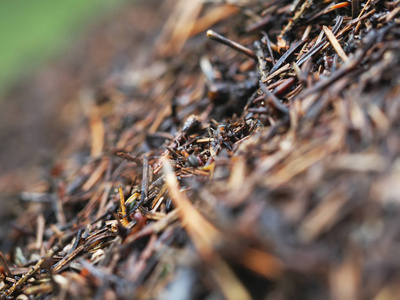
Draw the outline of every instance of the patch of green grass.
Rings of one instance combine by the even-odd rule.
[[[8,0],[4,1],[0,1],[0,93],[6,87],[27,71],[36,66],[47,58],[57,49],[64,46],[72,40],[73,36],[77,36],[87,23],[102,14],[112,9],[123,2],[123,0],[68,0],[64,1],[44,0]]]

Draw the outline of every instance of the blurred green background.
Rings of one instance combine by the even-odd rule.
[[[51,54],[65,46],[73,40],[87,24],[100,16],[112,11],[124,2],[124,0],[69,0],[65,1],[43,0],[35,0],[31,1],[21,0],[4,0],[0,2],[0,95],[13,83],[21,76],[25,74],[49,58]]]

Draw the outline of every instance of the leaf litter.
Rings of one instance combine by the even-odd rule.
[[[96,103],[89,95],[82,95],[87,110],[88,130],[79,130],[80,139],[87,140],[87,149],[62,162],[52,170],[47,190],[40,193],[23,192],[21,199],[30,205],[10,232],[13,249],[0,255],[1,298],[36,299],[60,298],[132,299],[397,299],[400,264],[397,253],[400,230],[400,159],[400,18],[399,1],[265,1],[181,1],[177,2],[155,45],[158,58],[143,70],[133,71],[99,90]],[[78,139],[72,133],[70,143]]]

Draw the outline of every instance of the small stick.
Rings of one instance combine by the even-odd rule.
[[[129,161],[135,162],[137,165],[142,166],[142,162],[140,158],[135,157],[127,153],[120,151],[121,152],[117,152],[117,156],[121,157],[121,158],[126,160]]]
[[[82,237],[82,233],[85,231],[81,229],[81,230],[78,231],[75,241],[72,247],[65,257],[58,262],[54,265],[52,267],[52,272],[55,273],[69,261],[68,257],[76,250],[80,242]]]
[[[323,26],[323,29],[329,41],[337,53],[342,59],[345,63],[346,62],[348,61],[348,57],[341,46],[340,45],[334,34],[332,32],[327,26]]]
[[[221,35],[211,30],[207,30],[207,37],[211,39],[219,42],[223,44],[252,58],[256,60],[257,60],[257,57],[253,51],[248,48]]]
[[[261,84],[261,88],[264,93],[267,100],[265,101],[268,103],[276,110],[277,110],[286,115],[289,113],[289,109],[281,103],[277,97],[272,93],[271,93],[265,85],[266,84]]]
[[[167,185],[164,184],[162,188],[160,190],[158,194],[155,199],[154,199],[151,207],[154,213],[156,211],[158,207],[161,203],[159,203],[161,198],[163,198],[164,195],[168,188],[167,189]]]
[[[36,242],[36,249],[40,250],[42,248],[43,242],[43,237],[45,226],[45,220],[43,216],[43,214],[39,214],[39,215],[37,218],[37,223]]]
[[[343,8],[348,6],[351,4],[348,2],[342,2],[338,3],[329,8],[326,12],[327,13],[337,9]],[[352,1],[353,3],[355,2],[353,1]]]
[[[145,154],[143,157],[143,173],[142,180],[141,193],[141,197],[140,201],[136,204],[130,212],[134,212],[144,201],[147,197],[148,192],[149,170],[149,165],[148,158]]]
[[[121,222],[124,227],[127,227],[129,223],[128,219],[127,218],[127,214],[126,210],[125,201],[123,190],[121,186],[118,188],[119,192],[120,200],[121,214],[121,218],[122,216]]]
[[[38,260],[36,264],[30,268],[30,270],[26,273],[7,291],[5,291],[5,296],[10,297],[20,288],[32,277],[39,271],[41,267],[45,260],[49,259],[62,248],[71,237],[70,233],[63,238],[62,238],[60,242],[51,248],[42,258]]]
[[[286,79],[282,82],[273,90],[272,94],[278,97],[284,93],[285,92],[294,84],[295,80],[295,78],[293,77],[289,77],[291,78]]]
[[[263,31],[262,33],[264,37],[263,36],[263,40],[265,40],[266,45],[272,61],[272,62],[273,67],[275,64],[275,60],[271,46],[271,43],[269,37],[267,33]]]
[[[143,161],[143,173],[141,191],[141,198],[140,202],[142,203],[147,197],[148,192],[149,170],[149,164],[148,157],[145,155],[144,154]]]
[[[85,246],[86,245],[82,244],[61,260],[59,264],[52,269],[52,273],[55,274],[59,271],[76,257],[80,252],[84,250]]]
[[[320,42],[315,45],[303,56],[296,62],[296,65],[299,67],[307,60],[311,57],[315,55],[321,51],[327,42],[325,36]],[[343,21],[343,17],[341,16],[339,16],[335,25],[332,30],[333,35],[334,34],[337,34],[338,31]],[[338,34],[339,35],[342,33],[340,32]]]
[[[12,277],[13,274],[12,273],[8,266],[8,265],[1,251],[0,252],[0,265],[4,267],[5,273],[6,271],[7,276]]]
[[[57,220],[57,221],[60,225],[64,225],[66,222],[66,218],[64,213],[62,199],[61,200],[62,194],[61,196],[60,190],[56,181],[57,180],[52,180],[52,185],[55,192],[54,193],[55,197],[55,201],[53,204],[54,209],[56,214]]]
[[[300,40],[292,45],[292,46],[289,50],[285,52],[285,54],[281,56],[281,57],[278,61],[270,71],[270,73],[273,73],[280,68],[283,64],[283,63],[287,62],[287,59],[301,46],[307,41],[305,40]]]
[[[269,81],[282,73],[289,71],[291,69],[291,65],[288,63],[283,66],[279,68],[279,69],[272,73],[270,71],[270,75],[265,79],[261,81],[264,83],[265,83]]]

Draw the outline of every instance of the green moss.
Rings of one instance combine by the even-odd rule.
[[[8,0],[6,1],[0,1],[0,91],[15,80],[19,76],[45,60],[54,50],[66,45],[73,37],[77,35],[88,22],[101,14],[115,7],[123,1],[121,0],[116,1],[102,0],[69,0],[65,1],[43,0],[34,0],[30,1],[22,0]]]

